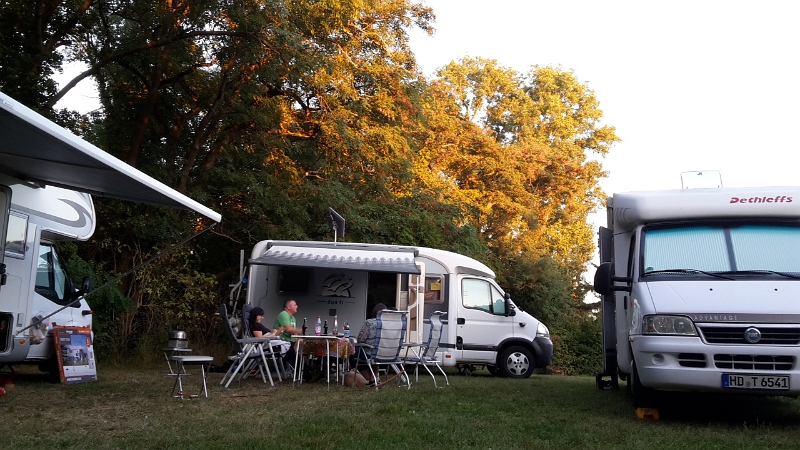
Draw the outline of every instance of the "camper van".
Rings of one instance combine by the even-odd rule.
[[[720,188],[618,193],[607,199],[607,227],[599,228],[600,265],[594,278],[594,290],[601,295],[604,372],[596,377],[599,388],[616,388],[618,377],[627,381],[637,407],[656,402],[658,391],[692,391],[740,394],[799,396],[800,392],[800,301],[800,187],[766,187],[762,188]]]
[[[354,243],[277,241],[266,240],[259,243],[252,249],[247,280],[247,303],[263,308],[271,323],[281,310],[286,299],[295,299],[300,309],[295,316],[299,327],[305,321],[313,331],[318,317],[333,332],[334,321],[338,320],[339,334],[346,323],[355,336],[376,304],[382,303],[389,307],[409,311],[406,340],[412,343],[420,343],[427,339],[430,315],[436,311],[446,312],[438,356],[443,365],[472,370],[480,366],[487,366],[493,373],[515,378],[528,378],[536,367],[545,367],[551,363],[553,350],[548,328],[534,317],[518,308],[496,282],[494,272],[485,265],[469,257],[446,251],[420,247]]]
[[[90,289],[90,280],[84,280],[78,289],[66,274],[54,246],[60,240],[84,241],[90,238],[95,230],[95,211],[90,193],[125,200],[192,210],[215,222],[222,220],[219,214],[140,172],[55,124],[4,94],[0,92],[0,238],[0,273],[0,368],[20,363],[36,363],[49,369],[56,365],[52,331],[52,323],[64,326],[92,327],[91,309],[82,297]],[[0,385],[14,376],[9,377],[0,376]]]
[[[89,289],[89,281],[85,280],[81,289],[77,290],[62,266],[54,245],[58,240],[86,240],[93,234],[95,227],[95,211],[90,195],[51,186],[35,187],[0,173],[0,185],[10,187],[11,201],[8,217],[4,255],[6,270],[5,284],[0,291],[0,303],[3,307],[0,317],[0,357],[14,361],[52,361],[54,357],[53,346],[46,337],[53,330],[47,325],[54,322],[64,326],[91,327],[92,322],[91,311],[85,300],[79,298]],[[35,324],[27,330],[25,344],[11,345],[11,330],[14,326],[19,327]],[[41,322],[43,317],[60,309],[66,305],[71,305]]]

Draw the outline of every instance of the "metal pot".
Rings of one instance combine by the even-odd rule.
[[[175,348],[188,348],[188,341],[187,337],[186,332],[182,331],[174,331],[171,333],[171,337],[168,343],[168,347]]]

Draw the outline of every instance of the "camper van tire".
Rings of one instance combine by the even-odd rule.
[[[503,351],[499,360],[499,364],[504,375],[510,378],[527,378],[531,376],[535,367],[534,359],[530,350],[520,346],[512,346]]]
[[[637,408],[646,407],[652,407],[654,402],[655,392],[653,389],[647,388],[642,385],[635,362],[631,362],[632,368],[631,382],[627,384],[629,386],[633,396],[633,406]]]

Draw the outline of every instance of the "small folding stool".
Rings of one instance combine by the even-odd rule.
[[[201,369],[202,383],[202,392],[207,399],[206,372],[214,358],[210,356],[172,356],[172,358],[176,363],[176,379],[171,396],[178,398],[190,398],[197,397],[200,395],[186,395],[183,390],[181,377],[187,375],[183,366],[190,365],[199,365]],[[179,394],[175,395],[176,386]]]

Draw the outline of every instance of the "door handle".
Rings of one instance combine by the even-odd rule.
[[[457,324],[460,325],[466,324],[465,323],[465,319],[463,318],[458,318],[457,320]]]

